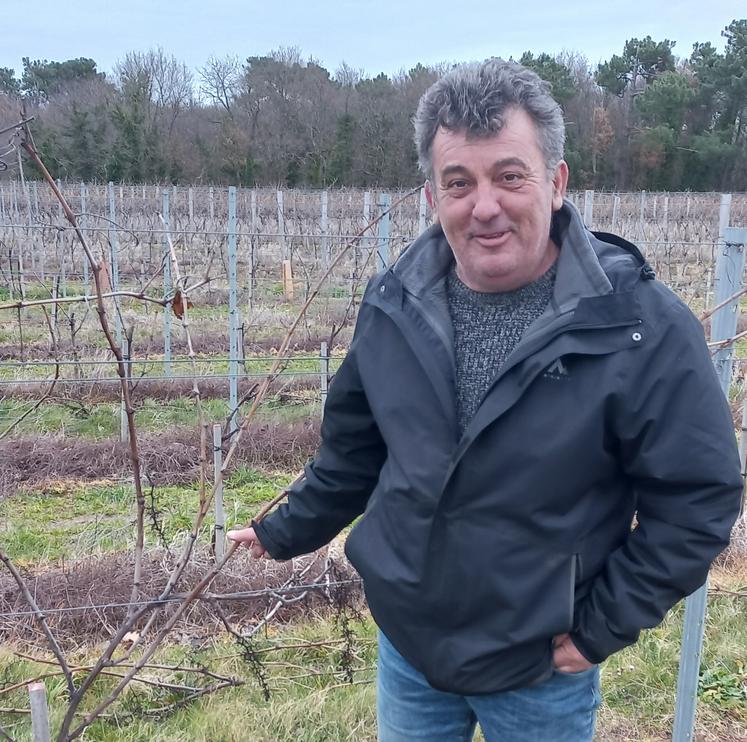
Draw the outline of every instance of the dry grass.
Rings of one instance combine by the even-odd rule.
[[[133,560],[131,554],[117,554],[82,560],[36,572],[26,571],[25,579],[40,608],[48,612],[48,622],[65,647],[76,647],[107,640],[124,618],[127,608],[121,605],[66,613],[65,608],[90,605],[127,604],[131,596]],[[211,592],[216,594],[263,590],[281,586],[291,577],[294,566],[299,570],[314,560],[314,565],[304,579],[304,585],[312,582],[324,568],[326,548],[312,555],[289,562],[251,559],[242,549],[212,583]],[[5,613],[27,612],[28,608],[11,576],[2,572],[0,576],[0,636],[5,641],[28,641],[36,645],[43,641],[31,615],[3,617]],[[212,639],[225,629],[208,601],[197,601],[172,632],[172,642],[184,641],[195,647],[203,640]],[[257,622],[277,601],[276,597],[269,595],[233,601],[222,601],[221,606],[235,627],[249,626]],[[157,596],[167,581],[175,558],[164,551],[151,551],[145,559],[142,594],[147,597]],[[280,622],[305,618],[329,608],[329,603],[320,590],[314,590],[298,602],[283,607],[277,617]],[[187,592],[211,566],[212,558],[206,547],[198,547],[192,561],[176,587],[176,593]],[[340,573],[344,579],[355,577],[352,568],[345,562],[341,562]],[[170,607],[160,608],[162,621],[168,618]],[[360,597],[360,591],[355,587],[355,595]]]
[[[20,488],[34,488],[46,482],[64,479],[83,481],[131,477],[128,444],[110,440],[92,440],[54,435],[19,437],[0,441],[0,497],[12,495]],[[235,460],[244,466],[272,470],[297,471],[313,454],[319,442],[319,421],[313,418],[301,421],[256,423],[243,438]],[[164,433],[143,435],[139,438],[143,470],[149,472],[154,483],[160,485],[193,483],[199,479],[199,434],[192,428],[173,428]]]

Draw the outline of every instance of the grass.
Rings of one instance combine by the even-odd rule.
[[[45,363],[2,361],[0,365],[0,380],[7,381],[42,380],[52,379],[54,371],[54,363]],[[320,360],[313,352],[291,353],[287,357],[283,371],[287,373],[303,373],[318,374],[320,370]],[[219,355],[212,354],[198,354],[196,361],[197,374],[227,375],[230,370],[227,352]],[[135,381],[141,376],[163,378],[165,374],[163,355],[151,354],[147,360],[137,359],[132,365],[132,376]],[[268,374],[274,363],[276,352],[252,355],[248,354],[239,366],[239,374]],[[93,366],[83,363],[78,367],[81,378],[116,378],[116,365],[112,362]],[[171,376],[191,376],[192,370],[190,358],[178,355],[172,356]],[[336,351],[330,358],[330,369],[333,373],[342,361],[342,354]],[[77,367],[68,365],[62,367],[61,376],[72,380]]]
[[[290,649],[265,655],[267,679],[273,691],[269,701],[264,700],[254,676],[231,642],[218,636],[194,649],[181,645],[164,647],[156,659],[160,664],[203,663],[215,671],[246,681],[244,686],[203,698],[157,721],[142,715],[164,703],[163,691],[136,684],[125,695],[118,722],[103,720],[93,725],[85,738],[102,742],[160,740],[204,741],[321,742],[339,741],[372,742],[375,738],[375,690],[371,683],[375,661],[375,626],[368,616],[362,623],[354,622],[356,685],[344,685],[340,669],[340,646]],[[638,644],[610,658],[602,667],[603,702],[597,735],[600,740],[665,740],[670,732],[673,715],[678,651],[682,611],[677,608],[659,628],[643,634]],[[747,703],[744,696],[745,675],[737,645],[747,646],[747,619],[736,598],[718,596],[711,603],[702,671],[697,724],[701,741],[747,738]],[[317,616],[297,625],[275,626],[255,643],[256,650],[291,643],[340,640],[332,620]],[[43,672],[44,668],[16,657],[8,647],[0,653],[0,677],[4,686]],[[65,694],[59,677],[46,680],[53,727],[60,722]],[[30,739],[28,721],[0,713],[0,724],[11,729],[18,742]],[[26,706],[23,689],[0,699],[1,706]],[[148,676],[171,682],[184,682],[186,677],[166,671],[149,671]],[[94,696],[100,698],[113,681],[104,680]],[[74,658],[82,664],[91,658],[90,650]],[[136,711],[136,718],[126,719],[126,711]],[[313,672],[323,674],[297,678]]]
[[[131,485],[60,482],[40,490],[0,501],[0,538],[8,555],[22,567],[114,552],[131,547],[133,543],[134,494]],[[248,523],[261,504],[272,499],[292,478],[285,473],[269,474],[240,466],[224,484],[224,503],[228,527]],[[154,496],[162,527],[167,539],[171,541],[190,528],[199,503],[199,493],[196,487],[172,487],[155,488]],[[159,539],[149,526],[147,530],[147,545],[156,546]],[[209,518],[200,536],[209,541],[213,520]]]
[[[117,438],[120,432],[120,404],[107,402],[95,403],[57,403],[49,402],[42,405],[27,417],[15,428],[14,435],[27,434],[62,434],[93,439]],[[139,433],[157,433],[172,427],[197,426],[198,416],[194,402],[186,398],[178,398],[170,400],[147,399],[138,403],[136,409],[136,421]],[[273,396],[269,396],[258,411],[258,422],[263,416],[286,422],[297,420],[313,415],[318,415],[319,403],[316,391],[308,395],[298,392],[298,404],[284,404]],[[32,400],[5,399],[0,401],[0,432],[34,405]],[[203,399],[203,409],[206,421],[224,422],[229,412],[228,399]]]
[[[272,689],[270,701],[266,703],[252,670],[241,658],[238,647],[219,637],[194,650],[183,646],[164,647],[153,661],[160,664],[203,664],[215,671],[239,679],[245,683],[242,687],[226,690],[193,703],[164,718],[137,718],[167,702],[163,690],[135,683],[124,695],[118,709],[120,720],[99,720],[86,735],[86,739],[104,742],[145,740],[213,742],[233,740],[329,742],[346,740],[367,741],[375,739],[374,690],[371,683],[332,688],[343,682],[340,645],[286,650],[265,654],[267,679]],[[330,619],[318,618],[302,625],[294,625],[275,630],[255,642],[255,649],[259,651],[284,644],[340,638]],[[355,635],[357,680],[372,680],[375,660],[375,628],[370,620],[352,624]],[[50,668],[15,657],[8,648],[0,651],[0,677],[6,686],[44,672]],[[59,725],[64,709],[64,687],[60,677],[46,679],[52,730]],[[0,714],[0,723],[20,742],[32,739],[28,719]],[[147,676],[174,683],[185,683],[190,679],[183,673],[153,669]],[[25,688],[0,697],[0,705],[22,707],[28,703]],[[113,679],[103,679],[84,707],[88,710],[112,685]],[[80,652],[74,661],[82,663],[90,660],[90,654]],[[321,674],[301,679],[296,676],[312,672]],[[128,711],[137,717],[127,719]]]
[[[188,642],[163,648],[156,659],[165,663],[198,662],[246,681],[244,686],[204,698],[159,719],[144,717],[170,699],[149,686],[133,686],[118,707],[118,719],[96,722],[85,739],[118,742],[232,741],[281,742],[373,742],[375,738],[374,687],[368,684],[339,687],[342,678],[329,673],[300,680],[291,676],[312,671],[330,673],[339,668],[339,650],[286,650],[272,658],[289,664],[267,666],[274,693],[266,703],[250,670],[238,655],[237,647],[225,638],[213,638],[193,649]],[[127,549],[132,545],[133,496],[131,486],[108,482],[91,483],[61,482],[0,502],[0,542],[22,568],[42,568],[55,562]],[[683,610],[680,605],[658,628],[643,633],[637,644],[611,657],[603,667],[604,704],[600,717],[599,740],[664,740],[669,736],[673,717]],[[745,667],[747,640],[747,613],[743,599],[719,594],[711,599],[704,650],[698,719],[700,741],[747,739],[747,671]],[[85,407],[49,403],[32,415],[17,429],[19,433],[62,433],[93,438],[116,437],[119,430],[119,405],[102,403]],[[225,485],[227,525],[246,524],[262,503],[272,498],[292,477],[285,473],[264,473],[245,467],[237,469]],[[189,528],[199,499],[196,486],[158,487],[154,492],[166,536],[170,541]],[[140,431],[153,432],[197,422],[193,403],[185,398],[167,402],[145,401],[136,413]],[[333,639],[340,638],[330,619],[311,615],[305,623],[272,627],[257,643],[258,649],[277,641]],[[46,668],[15,656],[11,646],[0,647],[0,689],[43,672]],[[262,325],[256,332],[284,335],[283,325],[296,311],[294,306],[276,303],[247,318]],[[358,638],[359,680],[372,678],[374,625],[370,619],[354,627]],[[227,307],[198,304],[189,314],[198,329],[225,331]],[[160,335],[161,311],[123,302],[128,317],[138,319],[137,335]],[[47,333],[40,309],[25,310],[24,340],[46,343]],[[64,708],[64,686],[58,677],[46,680],[53,728],[59,724]],[[290,420],[309,415],[314,402],[290,406],[270,398],[264,408],[270,414]],[[20,742],[32,739],[27,718],[0,712],[0,724]],[[0,343],[18,343],[18,324],[14,311],[0,316]],[[0,429],[29,407],[31,403],[8,399],[0,401]],[[48,373],[50,368],[27,365],[24,370],[0,368],[0,380]],[[104,347],[92,312],[78,340]],[[228,404],[221,400],[205,400],[206,415],[213,420],[225,419]],[[28,706],[25,688],[0,697],[0,706]],[[200,370],[211,373],[226,373],[227,362],[210,363],[210,356],[200,358]],[[295,360],[289,370],[317,373],[318,360]],[[249,357],[246,368],[250,374],[267,371],[270,361]],[[345,292],[333,287],[323,295],[344,306]],[[85,708],[101,698],[113,681],[104,679]],[[74,661],[85,662],[95,656],[95,647],[82,648]],[[161,358],[152,357],[145,368],[151,373],[161,373]],[[747,358],[747,339],[737,343],[737,356]],[[199,538],[207,543],[212,522],[210,518]],[[164,672],[159,677],[178,683],[185,678]],[[156,536],[148,529],[147,545],[156,545]],[[28,298],[43,298],[44,292],[39,288]],[[744,590],[744,580],[730,587]],[[182,334],[175,319],[174,334]],[[175,373],[189,366],[178,364]]]
[[[159,720],[145,715],[172,699],[162,691],[138,684],[128,691],[118,709],[118,721],[104,719],[93,726],[85,738],[104,742],[250,740],[273,742],[348,740],[371,742],[375,739],[375,691],[370,683],[339,687],[342,677],[328,674],[301,679],[288,676],[336,670],[339,662],[338,650],[288,650],[271,659],[288,664],[267,666],[270,682],[275,691],[266,703],[251,671],[239,657],[237,647],[225,638],[212,637],[194,648],[188,642],[162,648],[157,660],[163,663],[203,663],[216,671],[243,679],[246,685],[195,701]],[[0,503],[0,536],[4,547],[22,568],[45,567],[45,563],[128,548],[132,535],[132,493],[129,485],[62,483]],[[655,629],[643,632],[638,643],[611,657],[602,667],[604,703],[600,713],[599,741],[649,740],[661,742],[669,737],[673,718],[683,612],[681,604]],[[711,598],[706,630],[699,695],[698,728],[701,742],[747,739],[747,672],[744,649],[747,645],[747,615],[743,598],[718,593]],[[269,474],[240,466],[226,482],[227,526],[245,523],[290,480],[289,473]],[[189,526],[199,497],[195,487],[160,487],[154,492],[167,538],[172,539]],[[294,639],[327,640],[340,638],[330,619],[311,615],[304,623],[271,626],[258,644]],[[40,674],[43,668],[13,656],[11,646],[0,650],[0,688]],[[356,651],[361,672],[354,677],[363,681],[371,679],[374,651],[370,641],[376,631],[369,617],[362,625],[353,624],[360,643]],[[742,592],[747,584],[747,569],[736,566],[714,572],[715,585]],[[59,677],[47,680],[53,727],[61,720],[65,695]],[[31,739],[27,719],[0,713],[0,723],[20,742]],[[0,706],[27,706],[24,689],[0,698]],[[95,648],[83,648],[73,660],[83,663],[95,656]],[[105,679],[86,708],[103,695],[111,681]],[[174,683],[184,679],[175,674],[149,672]],[[148,544],[156,544],[155,535],[148,533]],[[208,541],[209,523],[200,537]]]

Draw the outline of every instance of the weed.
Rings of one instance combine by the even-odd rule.
[[[744,661],[737,661],[735,669],[731,670],[722,665],[703,669],[699,678],[698,693],[700,700],[724,710],[738,709],[747,712],[747,674]]]

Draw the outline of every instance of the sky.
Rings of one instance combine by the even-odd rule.
[[[619,52],[628,38],[650,35],[656,40],[676,40],[675,55],[688,58],[694,42],[710,42],[723,51],[722,29],[733,19],[747,17],[746,0],[683,0],[661,3],[639,0],[571,0],[567,3],[532,0],[528,2],[497,0],[291,0],[160,0],[126,0],[119,2],[96,0],[36,0],[32,3],[0,0],[0,67],[14,67],[20,75],[22,57],[59,61],[84,56],[96,60],[99,71],[110,72],[125,53],[160,47],[195,71],[210,57],[262,55],[280,47],[299,47],[304,58],[312,57],[333,73],[342,61],[372,77],[381,72],[392,74],[415,65],[476,60],[494,56],[518,58],[526,49],[536,53],[581,52],[593,66]]]

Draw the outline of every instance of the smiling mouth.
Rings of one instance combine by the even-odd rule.
[[[476,233],[472,235],[472,238],[483,244],[488,244],[488,245],[500,243],[510,234],[510,230],[503,231],[496,231],[488,233]]]

